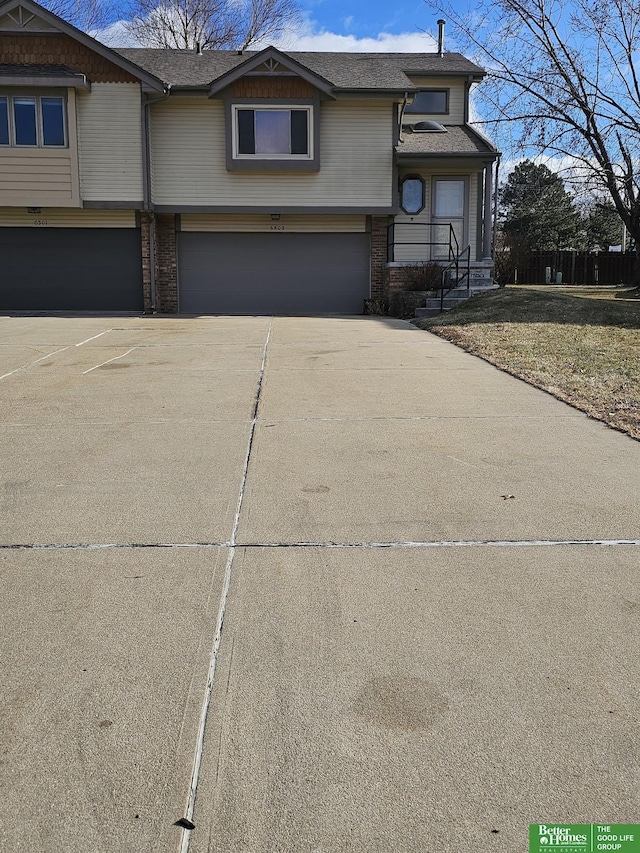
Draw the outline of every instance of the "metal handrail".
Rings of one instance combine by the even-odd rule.
[[[448,240],[437,241],[433,240],[405,241],[396,241],[395,237],[396,223],[392,222],[387,227],[387,254],[388,262],[395,262],[395,246],[417,246],[421,247],[432,246],[440,246],[447,247],[450,261],[459,251],[458,242],[454,232],[452,223],[440,222],[425,222],[397,223],[403,228],[417,228],[426,229],[429,234],[433,226],[444,227],[448,226],[449,230]],[[455,252],[453,248],[455,244]]]
[[[466,255],[466,270],[463,276],[463,281],[466,276],[468,295],[470,291],[470,260],[471,248],[469,243],[462,251],[457,254],[443,270],[442,275],[442,282],[440,302],[440,311],[444,313],[444,302],[445,296],[453,290],[459,287],[460,277],[460,261],[463,260],[463,256]],[[447,272],[453,267],[455,267],[455,284],[445,290],[445,280]]]
[[[452,223],[437,222],[399,223],[402,227],[425,228],[430,229],[435,225],[439,227],[449,226],[448,241],[395,241],[395,222],[388,224],[387,237],[387,254],[389,262],[395,262],[395,246],[447,246],[449,263],[443,267],[441,280],[440,295],[440,310],[444,312],[444,302],[445,296],[460,285],[460,267],[465,263],[465,268],[462,275],[462,282],[466,278],[468,293],[470,289],[470,269],[471,247],[468,243],[461,251]],[[447,289],[446,284],[446,276],[455,267],[455,283]]]

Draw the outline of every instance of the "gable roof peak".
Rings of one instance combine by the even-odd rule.
[[[23,27],[25,33],[29,33],[28,25],[36,19],[44,23],[48,32],[52,34],[57,33],[68,36],[115,65],[128,72],[140,81],[144,90],[164,92],[164,86],[161,80],[150,72],[141,68],[129,59],[98,41],[62,18],[32,0],[0,0],[0,18],[10,15],[17,27],[11,31]],[[10,13],[20,10],[16,17]],[[27,16],[23,15],[26,10]]]
[[[284,68],[294,73],[328,96],[333,97],[332,92],[333,86],[324,78],[293,57],[273,46],[269,46],[259,51],[246,54],[241,50],[236,52],[238,56],[247,56],[246,60],[242,62],[213,81],[209,90],[209,97],[213,97],[232,83],[249,73],[253,71],[262,70],[263,66],[273,63],[273,67],[270,72],[267,67],[264,73],[281,74],[280,68]]]

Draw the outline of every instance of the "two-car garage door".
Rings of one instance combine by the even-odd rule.
[[[183,231],[178,234],[179,292],[179,309],[181,313],[234,314],[289,314],[298,315],[331,314],[363,314],[364,300],[369,297],[370,265],[370,241],[367,233],[196,233]]]

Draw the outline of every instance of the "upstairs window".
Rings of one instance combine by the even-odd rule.
[[[445,115],[449,113],[449,89],[425,89],[419,91],[415,96],[413,102],[406,107],[405,114],[417,114],[426,115],[430,114]]]
[[[266,108],[262,107],[248,108],[237,106],[234,110],[234,158],[284,159],[294,159],[307,160],[313,158],[312,143],[312,112],[310,107],[285,108],[281,106]]]
[[[0,97],[0,146],[19,147],[66,147],[67,143],[65,123],[65,102],[63,97],[55,96],[25,95],[9,95]]]

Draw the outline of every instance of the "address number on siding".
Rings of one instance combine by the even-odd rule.
[[[270,227],[270,231],[283,231],[285,230],[285,226],[283,225],[271,225]]]
[[[48,220],[46,219],[37,219],[33,220],[33,225],[38,226],[47,226],[48,224]]]

